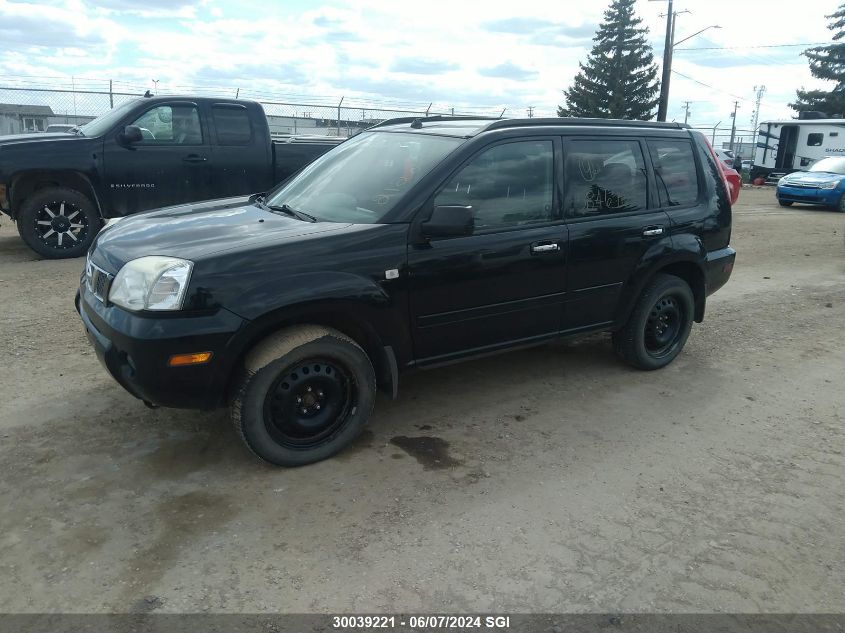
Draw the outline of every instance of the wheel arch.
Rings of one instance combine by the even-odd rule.
[[[706,303],[706,279],[703,267],[700,263],[692,259],[678,259],[657,264],[645,273],[638,276],[628,284],[628,289],[623,296],[614,324],[614,329],[622,327],[628,320],[639,296],[648,283],[658,274],[669,274],[678,277],[686,282],[692,291],[695,305],[694,321],[699,323],[703,321]]]
[[[227,399],[231,398],[248,354],[269,337],[283,329],[298,325],[314,325],[334,329],[349,337],[363,349],[373,364],[379,389],[395,399],[397,393],[399,372],[394,345],[380,336],[368,317],[366,307],[348,302],[322,302],[320,303],[288,306],[261,317],[247,326],[233,346],[230,363],[223,369],[224,375],[222,382],[225,386],[223,393]]]
[[[66,187],[77,191],[91,200],[102,219],[103,213],[99,198],[93,185],[87,176],[79,172],[75,171],[30,170],[16,175],[12,181],[10,191],[10,212],[12,217],[16,219],[18,214],[18,210],[25,200],[35,192],[50,187]]]

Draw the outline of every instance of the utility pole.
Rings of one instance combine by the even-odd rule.
[[[684,104],[685,115],[684,120],[684,124],[687,124],[688,122],[689,117],[690,113],[690,106],[691,102],[689,101],[685,101]]]
[[[730,135],[729,149],[733,152],[736,130],[736,116],[739,105],[739,101],[735,101],[735,105],[732,115],[731,113],[732,122],[731,137]]]
[[[755,108],[752,118],[752,131],[756,134],[759,121],[759,115],[761,102],[763,95],[766,91],[766,85],[754,86],[754,89],[756,91]]]
[[[527,109],[528,118],[533,118],[534,106],[529,106]]]
[[[673,9],[673,0],[668,0],[668,6],[664,49],[662,73],[657,119],[659,121],[666,121],[667,111],[673,47],[675,15]]]

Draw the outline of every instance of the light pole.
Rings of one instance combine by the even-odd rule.
[[[667,42],[675,41],[664,51],[664,57],[663,72],[660,90],[660,97],[658,109],[658,121],[665,121],[667,115],[672,61],[673,59],[673,51],[676,46],[712,28],[720,29],[721,25],[710,25],[678,41],[674,39],[676,13],[669,13],[671,20],[671,25],[667,25]]]
[[[712,28],[722,28],[718,25],[710,25],[678,41],[674,41],[675,25],[677,13],[673,11],[673,0],[668,0],[668,10],[666,15],[667,19],[663,63],[657,119],[659,121],[666,121],[668,106],[669,92],[673,54],[674,47]],[[690,11],[681,11],[688,13]]]
[[[710,25],[683,39],[673,43],[673,48],[679,44],[684,42],[712,28],[719,29],[723,28],[719,25]]]
[[[668,92],[670,79],[672,52],[673,46],[672,44],[675,18],[673,8],[673,0],[668,0],[667,22],[666,27],[664,50],[662,76],[660,87],[660,93],[657,117],[658,121],[665,121],[667,112],[668,102]]]

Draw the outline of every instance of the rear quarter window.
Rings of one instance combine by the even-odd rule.
[[[212,109],[212,115],[216,131],[216,137],[219,145],[249,145],[252,140],[252,123],[246,108],[240,107],[222,106],[214,105]]]
[[[653,166],[660,207],[690,206],[696,203],[699,196],[698,174],[691,140],[657,139],[649,139],[647,143]]]

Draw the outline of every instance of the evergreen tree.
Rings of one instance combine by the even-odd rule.
[[[832,91],[818,90],[797,90],[797,101],[789,105],[798,112],[811,110],[822,111],[829,115],[840,114],[845,114],[845,42],[839,42],[845,35],[845,4],[842,4],[836,12],[826,17],[830,20],[829,29],[834,32],[833,39],[836,43],[807,49],[803,54],[808,58],[811,73],[815,78],[837,82]]]
[[[642,20],[634,15],[634,0],[612,0],[610,7],[604,12],[604,20],[593,39],[595,43],[585,63],[579,63],[580,70],[570,88],[564,91],[566,106],[558,106],[558,116],[564,116],[635,119],[648,120],[653,118],[658,99],[657,67],[654,63],[652,50],[646,38],[649,29],[639,26]]]

